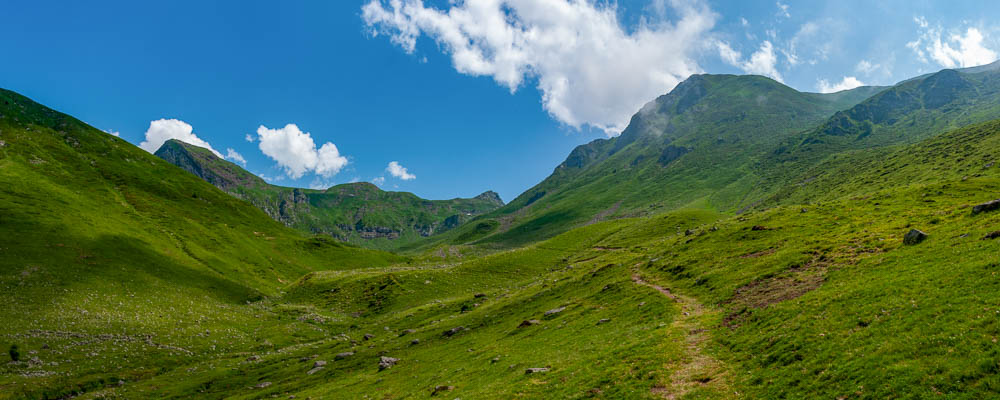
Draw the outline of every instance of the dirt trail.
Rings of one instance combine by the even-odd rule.
[[[631,277],[634,283],[652,288],[680,305],[681,312],[671,325],[670,331],[682,342],[684,354],[681,359],[669,366],[670,372],[669,384],[664,387],[655,387],[651,389],[652,393],[668,399],[679,399],[691,391],[696,390],[713,394],[712,398],[737,398],[735,394],[729,390],[726,381],[726,370],[721,362],[704,352],[706,344],[710,339],[708,331],[705,326],[712,321],[714,312],[701,304],[693,298],[675,293],[664,287],[646,281],[635,271]]]

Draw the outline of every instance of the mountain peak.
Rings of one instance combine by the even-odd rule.
[[[494,204],[499,207],[505,204],[500,197],[499,194],[491,190],[484,192],[474,198],[477,199],[489,202]]]
[[[211,150],[197,146],[175,139],[171,139],[164,142],[154,155],[195,175],[224,190],[228,190],[237,187],[259,187],[267,184],[262,179],[238,166],[215,155]]]

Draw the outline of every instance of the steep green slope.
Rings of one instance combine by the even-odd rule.
[[[627,129],[617,138],[598,140],[576,148],[552,175],[505,206],[446,236],[454,243],[473,241],[511,246],[545,238],[579,225],[614,217],[642,215],[686,207],[733,211],[750,205],[745,197],[761,179],[761,174],[753,169],[757,159],[771,152],[781,141],[818,125],[837,110],[849,107],[879,89],[866,87],[829,95],[800,92],[762,76],[696,75],[679,84],[675,89],[645,106],[632,119]]]
[[[899,175],[912,183],[885,188],[860,185],[857,192],[810,205],[790,205],[728,217],[700,209],[594,223],[526,247],[446,264],[422,263],[350,271],[310,273],[292,285],[276,304],[312,310],[328,321],[329,336],[297,346],[261,349],[259,362],[233,357],[176,369],[156,379],[107,390],[102,395],[129,397],[336,398],[518,398],[992,398],[999,389],[1000,356],[995,341],[1000,335],[998,276],[1000,211],[973,214],[970,205],[1000,197],[1000,169],[992,168],[978,177]],[[1000,122],[968,128],[969,135],[950,133],[913,146],[932,149],[936,140],[958,150],[966,146],[960,140],[972,140],[996,153]],[[917,227],[930,235],[920,244],[903,245],[903,234]],[[945,156],[933,166],[960,168],[964,161]],[[379,370],[381,356],[397,359],[393,366]],[[876,177],[882,171],[863,168],[856,172]],[[529,368],[548,368],[543,372],[527,373]]]
[[[0,365],[0,398],[61,397],[82,390],[149,378],[172,366],[213,357],[221,353],[247,351],[265,342],[286,344],[317,336],[308,323],[294,320],[281,320],[283,313],[265,308],[269,297],[280,294],[283,287],[308,272],[384,265],[404,260],[392,254],[348,246],[324,237],[309,238],[276,222],[257,209],[126,142],[9,91],[0,91],[0,332],[0,347],[18,344],[24,353],[23,362]]]
[[[389,249],[397,248],[429,236],[455,228],[475,216],[496,209],[504,204],[492,190],[470,199],[457,198],[450,200],[425,200],[406,192],[386,192],[369,183],[342,184],[323,190],[293,188],[271,185],[236,165],[220,158],[206,149],[170,139],[154,154],[202,178],[223,190],[260,208],[273,218],[301,231],[332,236],[338,239],[367,247]]]

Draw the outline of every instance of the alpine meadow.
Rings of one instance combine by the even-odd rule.
[[[869,3],[592,0],[366,0],[358,2],[115,4],[13,6],[0,70],[0,399],[1000,399],[1000,55],[1000,7],[992,3],[945,6],[876,1],[854,27],[840,21]]]

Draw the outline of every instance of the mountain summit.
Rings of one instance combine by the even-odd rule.
[[[497,194],[490,191],[471,199],[426,200],[406,192],[387,192],[370,183],[364,182],[341,184],[322,190],[295,188],[272,185],[235,164],[220,158],[206,149],[176,140],[168,140],[156,151],[155,155],[201,178],[226,192],[259,208],[276,220],[305,232],[330,235],[338,239],[369,247],[391,249],[455,228],[473,217],[504,205]]]

